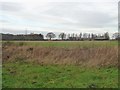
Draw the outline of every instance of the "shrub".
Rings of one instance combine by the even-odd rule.
[[[2,45],[5,46],[9,46],[13,44],[13,42],[7,41],[5,41],[5,43],[4,41]]]
[[[17,45],[22,46],[24,45],[24,42],[18,42],[20,43]]]

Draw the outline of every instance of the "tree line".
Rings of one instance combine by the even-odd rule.
[[[2,34],[2,40],[28,40],[32,41],[32,40],[36,41],[35,40],[37,41],[42,40],[42,41],[47,40],[52,40],[52,39],[57,37],[60,39],[53,39],[56,40],[64,40],[73,41],[82,40],[80,41],[85,40],[110,40],[110,37],[108,32],[101,34],[86,33],[81,33],[77,34],[73,33],[69,34],[64,33],[60,33],[59,35],[54,34],[56,33],[51,32],[47,33],[45,37],[48,39],[44,39],[44,35],[40,34],[24,34],[26,35],[20,34],[16,35],[10,34]],[[117,40],[120,39],[120,33],[114,33],[112,36],[112,40],[113,38]]]
[[[77,34],[73,33],[72,34],[60,33],[58,36],[59,39],[64,40],[109,40],[110,38],[109,33],[107,32],[103,34],[99,34],[87,33],[81,33]],[[48,34],[47,32],[46,38],[50,40],[53,38],[57,37],[56,36],[53,32],[49,32]],[[118,39],[120,36],[120,34],[118,33],[114,33],[112,37],[113,38]]]

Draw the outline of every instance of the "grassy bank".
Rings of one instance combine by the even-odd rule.
[[[3,88],[117,88],[118,86],[118,67],[117,69],[118,63],[118,43],[115,41],[103,41],[99,42],[95,41],[86,41],[80,42],[82,41],[74,42],[51,42],[53,41],[47,42],[19,42],[14,41],[10,42],[3,42],[2,50],[3,50],[2,56],[3,58],[3,78],[2,76],[3,82]]]
[[[69,66],[49,65],[42,65],[44,66],[34,64],[20,63],[5,63],[7,64],[3,64],[3,88],[40,88],[117,88],[118,82],[118,72],[117,68],[112,67],[94,68],[86,68],[78,66],[72,66],[74,65]]]
[[[15,62],[19,61],[24,62],[30,62],[39,63],[41,65],[53,65],[51,64],[60,65],[77,65],[89,67],[96,66],[94,67],[112,66],[116,66],[117,68],[118,58],[118,48],[117,46],[107,47],[100,47],[102,46],[96,47],[72,47],[72,46],[69,48],[57,47],[53,47],[35,46],[28,46],[12,44],[10,45],[3,46],[3,62]],[[60,41],[59,43],[61,43]]]

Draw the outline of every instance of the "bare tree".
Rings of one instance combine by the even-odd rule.
[[[83,34],[83,39],[87,39],[88,38],[88,34],[86,33]]]
[[[109,34],[107,31],[104,35],[107,40],[109,40],[110,39]]]
[[[72,32],[71,37],[75,37],[75,34],[73,33]]]
[[[75,34],[75,40],[78,40],[78,36],[79,35]]]
[[[67,36],[68,40],[70,38],[70,34],[68,34]]]
[[[59,36],[59,38],[63,39],[62,40],[66,38],[66,34],[64,33],[60,33]]]
[[[91,37],[93,40],[94,38],[94,34],[92,32]]]
[[[91,39],[90,34],[89,32],[88,37],[89,41]]]
[[[82,37],[82,33],[79,34],[80,40]]]
[[[50,32],[48,33],[47,33],[46,37],[49,38],[50,41],[51,39],[56,37],[56,35],[54,33]]]

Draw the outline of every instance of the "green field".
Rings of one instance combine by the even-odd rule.
[[[118,42],[116,41],[102,41],[100,42],[96,41],[92,41],[68,42],[55,42],[51,41],[47,42],[17,42],[14,41],[10,42],[3,42],[4,47],[3,49],[3,53],[7,52],[6,53],[6,54],[10,53],[11,57],[10,56],[8,60],[5,55],[3,55],[3,59],[5,57],[6,60],[3,60],[3,73],[2,71],[3,78],[2,76],[3,82],[3,88],[118,88],[118,70],[117,66],[113,65],[114,63],[113,61],[117,60],[117,58],[114,59],[116,60],[111,60],[113,59],[112,55],[115,51],[118,44]],[[64,58],[67,63],[71,60],[78,59],[82,57],[83,55],[80,57],[73,57],[76,55],[71,56],[69,54],[74,53],[78,54],[82,52],[79,49],[84,51],[84,49],[86,53],[81,53],[87,56],[89,51],[91,53],[89,49],[90,48],[96,48],[95,51],[96,55],[97,55],[104,53],[106,53],[101,56],[105,56],[99,60],[101,60],[106,58],[103,63],[106,63],[104,66],[98,64],[102,62],[94,61],[89,62],[96,63],[95,66],[91,67],[90,66],[89,63],[85,65],[89,65],[87,68],[87,66],[83,66],[79,64],[63,64],[59,64],[65,60],[59,60]],[[33,62],[36,57],[36,60],[42,60],[46,62],[44,63],[48,62],[48,64],[42,64],[35,62]],[[49,64],[49,63],[54,61],[55,60],[52,61],[53,58],[59,61],[58,62],[58,64],[53,64]],[[34,51],[33,50],[34,53],[27,51],[30,47],[32,47]],[[26,55],[30,55],[32,57],[23,57],[26,52]],[[102,48],[108,50],[106,51],[102,51],[101,53]],[[48,50],[47,52],[48,54],[46,55],[44,50]],[[84,64],[90,61],[88,60],[89,61],[84,61],[83,64]],[[64,55],[68,51],[68,55],[64,56]],[[90,60],[92,60],[92,59],[95,55],[91,54],[92,55],[93,55]],[[96,56],[95,58],[96,59],[100,59]],[[107,64],[109,62],[108,61],[112,63],[108,64]],[[74,49],[69,49],[71,48],[76,48]],[[39,54],[35,56],[34,54]],[[69,60],[68,56],[69,57],[71,58]],[[34,59],[33,61],[29,60]],[[101,49],[97,49],[97,48],[99,48]]]
[[[3,68],[3,88],[19,88],[17,87],[22,88],[91,88],[92,86],[95,88],[117,88],[118,82],[118,72],[117,68],[112,67],[100,68],[85,68],[78,66],[57,66],[51,65],[53,66],[46,65],[48,66],[44,66],[29,64],[21,63],[23,64],[18,63],[14,64],[12,63],[8,63],[10,64],[5,64]]]
[[[118,41],[13,41],[9,42],[9,41],[7,42],[15,44],[19,46],[21,45],[22,47],[22,45],[27,46],[35,46],[50,47],[63,47],[67,48],[70,47],[68,48],[73,47],[104,47],[113,46],[117,46],[118,45]],[[7,41],[3,42],[3,45],[5,42]]]

